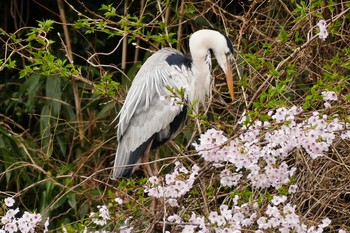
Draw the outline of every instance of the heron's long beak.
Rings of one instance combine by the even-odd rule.
[[[232,101],[234,100],[234,90],[233,85],[232,70],[231,63],[229,58],[227,55],[226,60],[226,80],[228,88]]]

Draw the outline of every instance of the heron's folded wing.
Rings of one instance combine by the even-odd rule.
[[[170,65],[165,59],[172,54],[183,55],[177,51],[172,49],[162,49],[150,57],[144,64],[136,76],[129,91],[124,104],[121,110],[117,132],[118,146],[115,162],[114,173],[114,177],[123,172],[123,169],[119,166],[135,163],[142,154],[132,157],[131,153],[135,151],[140,147],[144,147],[146,142],[156,134],[162,130],[167,128],[170,124],[182,110],[184,105],[175,103],[181,98],[174,96],[179,89],[189,87],[190,71],[185,66],[177,65]]]

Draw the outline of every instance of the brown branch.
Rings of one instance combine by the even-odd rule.
[[[74,97],[76,112],[77,124],[79,135],[79,139],[82,146],[84,145],[84,135],[83,120],[81,108],[81,102],[80,93],[78,88],[78,84],[74,81],[76,80],[74,78],[72,81]],[[64,33],[65,43],[65,48],[66,54],[68,59],[71,64],[75,64],[73,59],[71,45],[70,36],[65,15],[64,6],[62,0],[57,0],[60,16],[60,20],[61,20]]]
[[[319,35],[314,35],[306,42],[301,46],[296,49],[285,59],[280,62],[275,69],[276,71],[280,71],[286,63],[296,57],[296,55],[311,44],[318,36]],[[260,85],[258,89],[253,96],[249,103],[247,107],[247,109],[250,109],[252,106],[254,102],[259,96],[262,92],[268,88],[268,86],[267,84],[273,80],[276,76],[269,75],[261,85]],[[331,19],[331,22],[333,22],[341,17],[347,13],[350,9],[350,8],[349,8],[342,12],[338,15]],[[327,28],[329,25],[328,23]]]

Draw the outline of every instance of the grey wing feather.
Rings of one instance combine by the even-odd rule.
[[[183,105],[172,106],[169,97],[173,94],[168,90],[167,85],[176,89],[180,89],[184,87],[188,87],[192,73],[184,67],[179,71],[179,67],[171,66],[166,62],[166,57],[174,53],[183,55],[175,49],[165,48],[152,55],[143,65],[135,77],[132,84],[120,113],[117,132],[118,148],[116,154],[113,172],[113,178],[117,178],[125,175],[126,171],[130,170],[130,167],[124,167],[130,163],[136,163],[138,158],[130,158],[132,152],[152,138],[154,134],[166,129],[173,120],[182,111]]]

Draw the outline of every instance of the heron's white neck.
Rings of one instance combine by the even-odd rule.
[[[221,39],[222,35],[218,32],[213,30],[201,30],[194,33],[190,38],[189,45],[192,58],[193,62],[192,70],[194,74],[194,77],[191,81],[191,92],[189,96],[190,102],[198,101],[199,104],[205,106],[205,97],[211,94],[211,72],[210,68],[211,64],[210,55],[210,49],[213,50],[214,54],[217,55],[216,51],[218,51],[216,47],[219,43],[218,38]],[[195,106],[195,109],[198,113],[198,104]],[[208,63],[208,58],[209,60],[210,63]]]

